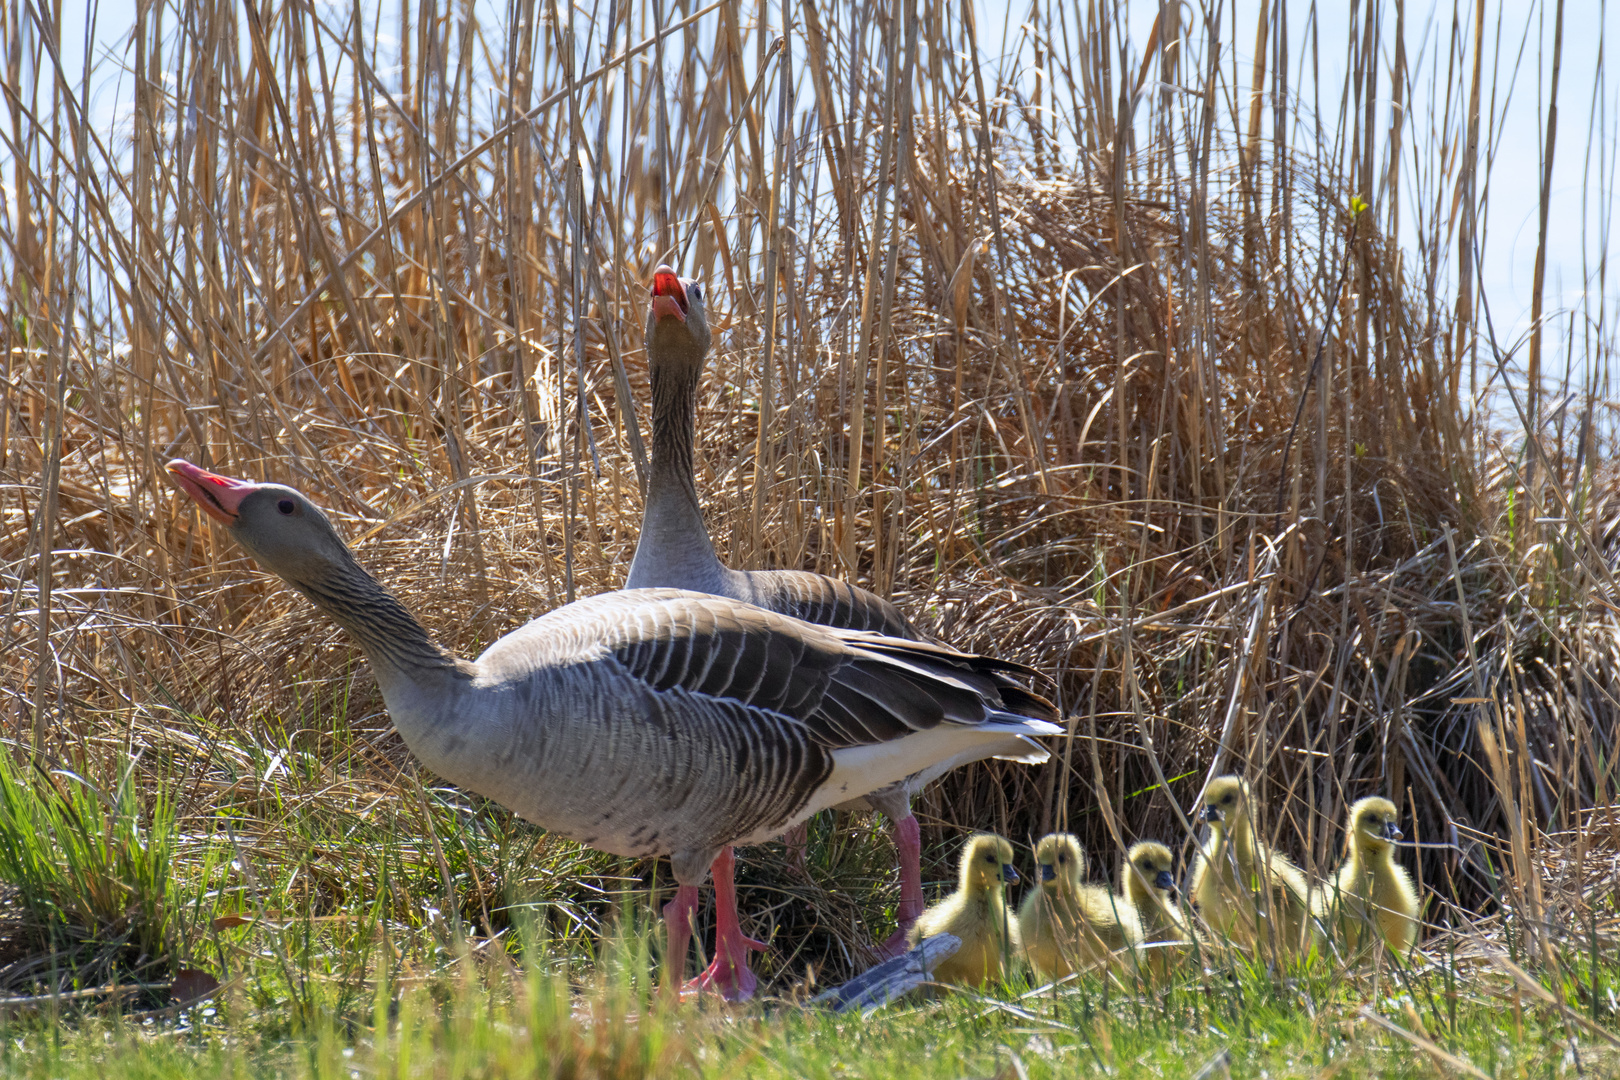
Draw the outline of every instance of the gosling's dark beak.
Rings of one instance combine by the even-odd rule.
[[[1002,869],[1002,876],[1004,881],[1008,883],[1019,883],[1020,877],[1015,868],[1010,864],[1003,864]]]
[[[1168,871],[1161,870],[1156,874],[1155,881],[1155,886],[1162,890],[1169,891],[1173,891],[1175,887],[1175,882],[1172,874]]]
[[[1404,834],[1394,821],[1389,821],[1385,827],[1385,837],[1392,840],[1398,840],[1403,838]]]
[[[1207,822],[1213,822],[1222,820],[1221,812],[1214,804],[1206,805],[1203,811],[1203,819]]]
[[[1048,882],[1054,880],[1056,876],[1055,867],[1051,864],[1042,863],[1040,866],[1040,877],[1043,882]]]

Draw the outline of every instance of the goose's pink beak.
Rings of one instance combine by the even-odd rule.
[[[683,284],[673,268],[666,264],[660,264],[655,271],[652,286],[652,310],[656,321],[671,316],[685,323],[688,301]]]
[[[183,459],[176,458],[167,464],[166,469],[180,487],[195,500],[204,512],[227,527],[236,523],[241,500],[261,486],[253,482],[235,479],[207,471]]]

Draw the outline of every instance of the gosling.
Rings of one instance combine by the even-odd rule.
[[[1125,878],[1126,895],[1138,917],[1145,942],[1186,942],[1192,939],[1182,912],[1172,896],[1175,884],[1172,872],[1173,858],[1169,848],[1157,841],[1141,841],[1128,850]]]
[[[1006,883],[1015,883],[1020,879],[1012,863],[1014,852],[1008,840],[993,834],[976,834],[969,839],[962,853],[958,890],[921,914],[908,935],[908,945],[913,948],[925,939],[941,933],[950,933],[962,941],[959,950],[935,969],[932,977],[938,982],[977,987],[1007,981],[1006,959],[1018,953],[1017,928],[1010,921],[1004,894]]]
[[[1346,840],[1347,855],[1334,880],[1317,896],[1316,912],[1326,925],[1338,929],[1349,956],[1369,952],[1372,928],[1376,927],[1389,951],[1405,956],[1416,941],[1419,900],[1408,873],[1393,860],[1393,842],[1403,836],[1397,825],[1398,809],[1387,799],[1375,796],[1361,799],[1349,809]]]
[[[1251,948],[1270,936],[1261,929],[1268,919],[1274,919],[1279,947],[1289,952],[1301,951],[1314,942],[1308,884],[1303,872],[1280,852],[1270,850],[1255,836],[1251,814],[1253,796],[1249,783],[1238,775],[1217,776],[1206,788],[1204,816],[1211,830],[1199,854],[1192,878],[1191,892],[1208,924],[1226,939]]]
[[[1074,971],[1107,963],[1121,950],[1137,946],[1144,936],[1135,910],[1125,896],[1116,896],[1105,887],[1085,884],[1084,853],[1076,838],[1068,834],[1050,834],[1040,840],[1036,852],[1041,879],[1038,886],[1030,890],[1020,909],[1018,924],[1026,956],[1038,976],[1049,981],[1063,977]]]

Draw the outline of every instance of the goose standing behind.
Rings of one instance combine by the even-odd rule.
[[[962,942],[959,950],[933,970],[935,981],[978,987],[1007,980],[1006,960],[1019,952],[1016,924],[1010,918],[1005,903],[1005,885],[1020,880],[1012,861],[1014,853],[1008,840],[993,834],[976,834],[969,839],[961,855],[958,890],[934,906],[927,909],[911,927],[909,943],[912,947],[940,933],[954,934]]]
[[[1037,975],[1046,981],[1111,962],[1119,951],[1137,946],[1144,937],[1136,914],[1126,897],[1114,894],[1105,886],[1086,884],[1084,851],[1076,837],[1069,834],[1049,834],[1039,841],[1036,851],[1040,882],[1029,891],[1020,908],[1018,922],[1025,953]]]
[[[1268,918],[1276,918],[1277,944],[1289,954],[1305,948],[1313,937],[1309,898],[1310,890],[1304,873],[1280,852],[1271,850],[1255,836],[1252,814],[1253,794],[1247,780],[1230,774],[1212,779],[1205,792],[1205,818],[1211,830],[1197,858],[1190,891],[1206,921],[1217,933],[1248,948],[1271,938],[1265,929]]]
[[[230,479],[177,459],[167,467],[179,485],[257,559],[348,631],[368,655],[391,719],[413,753],[442,777],[503,804],[529,821],[598,849],[628,857],[669,855],[679,889],[665,910],[672,987],[679,984],[699,888],[713,862],[719,914],[715,963],[699,982],[738,999],[755,988],[738,928],[727,846],[762,841],[814,812],[986,743],[1022,734],[1057,734],[1055,709],[1028,691],[1018,699],[1023,715],[1004,710],[999,682],[1018,667],[931,645],[815,626],[721,597],[659,589],[611,593],[567,604],[500,638],[471,663],[447,654],[396,598],[361,568],[322,512],[291,487]]]
[[[1406,870],[1393,861],[1393,841],[1402,838],[1396,806],[1387,799],[1377,796],[1360,799],[1348,812],[1346,838],[1347,856],[1335,878],[1316,893],[1316,915],[1341,934],[1348,956],[1364,953],[1376,933],[1393,953],[1405,956],[1415,945],[1419,899]]]
[[[878,632],[894,637],[923,641],[923,636],[893,604],[866,590],[817,573],[790,570],[738,571],[720,563],[704,523],[695,481],[694,446],[697,389],[711,341],[701,282],[680,278],[670,266],[660,264],[653,276],[644,340],[651,385],[652,462],[640,533],[625,587],[679,588],[729,597],[821,625]],[[882,948],[887,955],[904,954],[909,930],[923,909],[919,826],[911,811],[911,797],[929,782],[960,765],[991,756],[1035,765],[1048,760],[1047,750],[1026,738],[1012,736],[995,745],[985,744],[918,773],[884,789],[840,805],[838,809],[877,809],[893,822],[901,891],[897,914],[898,928]]]

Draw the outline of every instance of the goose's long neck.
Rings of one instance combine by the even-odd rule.
[[[1078,895],[1083,882],[1077,879],[1072,879],[1059,875],[1050,882],[1042,883],[1041,887],[1046,894],[1055,900],[1060,899],[1071,903]]]
[[[407,690],[406,684],[430,696],[461,670],[458,661],[433,641],[427,631],[395,597],[345,552],[343,560],[313,580],[293,582],[299,590],[356,639],[371,661],[386,698],[395,690]]]
[[[998,881],[970,878],[964,875],[959,887],[961,893],[967,897],[969,903],[983,905],[985,909],[993,913],[1004,908],[1005,899],[1004,890]]]
[[[652,364],[652,461],[643,520],[626,587],[677,587],[718,593],[725,574],[704,525],[694,477],[694,438],[697,383],[700,369],[672,370]]]

